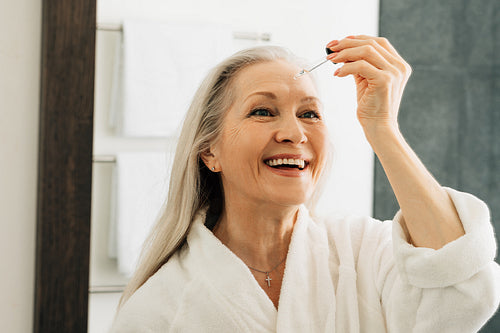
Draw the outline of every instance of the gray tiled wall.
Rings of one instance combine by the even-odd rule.
[[[496,0],[380,0],[380,36],[386,36],[413,68],[414,72],[407,86],[400,111],[399,122],[403,134],[428,168],[441,184],[472,193],[486,201],[490,208],[496,231],[500,236],[500,1]],[[380,219],[391,219],[398,207],[397,203],[381,166],[377,160],[375,168],[374,216]],[[500,332],[500,314],[498,313],[480,332]]]

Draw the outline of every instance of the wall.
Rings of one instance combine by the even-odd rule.
[[[39,87],[41,28],[41,0],[19,0],[17,1],[2,1],[0,8],[0,129],[1,136],[0,147],[1,164],[0,183],[0,264],[2,271],[0,278],[0,320],[2,332],[32,332],[34,283],[36,212],[36,202],[38,139]]]
[[[498,240],[500,228],[500,136],[499,90],[500,86],[499,56],[500,48],[500,4],[499,0],[463,1],[448,0],[440,1],[381,0],[380,34],[389,38],[402,55],[413,67],[413,74],[409,81],[402,101],[399,119],[401,129],[409,143],[441,184],[474,194],[485,201],[489,205]],[[378,162],[375,169],[375,184],[374,215],[379,218],[390,218],[398,206],[381,166]],[[500,313],[498,313],[481,332],[500,332]]]

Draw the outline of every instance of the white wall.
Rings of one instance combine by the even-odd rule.
[[[41,33],[41,0],[17,0],[15,1],[2,1],[0,5],[0,158],[0,265],[1,269],[0,280],[0,324],[2,332],[23,333],[32,331],[33,315],[36,213],[36,187],[38,143],[39,81]]]

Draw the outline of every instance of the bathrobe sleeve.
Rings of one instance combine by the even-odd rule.
[[[496,246],[493,228],[490,222],[489,210],[483,202],[471,195],[446,188],[454,203],[465,230],[466,234],[438,250],[415,247],[408,242],[400,224],[401,212],[397,214],[392,225],[392,240],[383,240],[376,265],[377,287],[380,293],[382,307],[388,332],[477,332],[493,314],[497,308],[500,300],[500,267],[494,261]]]

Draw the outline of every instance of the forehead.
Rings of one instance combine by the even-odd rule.
[[[234,86],[236,93],[236,98],[243,98],[256,92],[273,92],[282,95],[284,94],[298,97],[309,96],[318,97],[317,91],[315,85],[310,76],[306,75],[296,79],[293,77],[302,69],[296,65],[283,60],[277,60],[253,64],[241,70],[236,77],[234,82]]]

